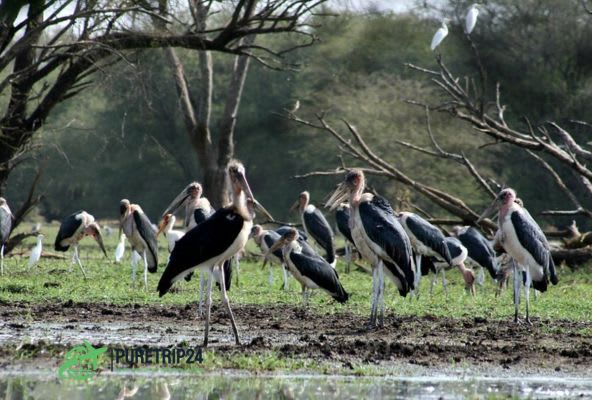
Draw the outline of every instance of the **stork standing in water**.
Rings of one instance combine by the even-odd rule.
[[[147,272],[153,273],[157,271],[158,261],[158,248],[156,238],[156,231],[152,224],[139,205],[135,204],[131,204],[129,200],[123,199],[120,203],[120,222],[119,237],[122,229],[131,244],[133,250],[137,251],[142,257],[144,264],[144,282],[146,291],[148,287],[147,278]],[[136,265],[133,261],[133,252],[132,255],[132,281],[135,281],[135,273]]]
[[[371,263],[373,270],[373,281],[371,311],[369,327],[383,326],[384,304],[384,272],[392,281],[398,289],[401,296],[405,297],[414,287],[414,275],[411,246],[408,236],[395,216],[390,204],[384,199],[369,193],[363,193],[366,184],[364,174],[361,169],[351,169],[326,204],[326,208],[334,209],[345,200],[349,200],[351,211],[350,226],[352,237],[358,250],[364,258]],[[379,307],[379,318],[376,314]]]
[[[502,246],[513,259],[514,293],[515,311],[514,321],[519,322],[518,315],[520,299],[520,286],[521,272],[525,271],[526,322],[531,324],[529,316],[529,290],[531,285],[541,292],[546,292],[549,280],[555,286],[558,282],[554,262],[552,258],[548,242],[542,230],[531,216],[528,211],[516,202],[516,192],[510,188],[506,188],[499,193],[488,209],[485,210],[480,219],[486,218],[498,210],[498,227],[497,238]]]
[[[79,242],[86,236],[92,236],[106,257],[107,255],[104,245],[100,227],[95,221],[94,217],[90,214],[83,210],[74,213],[63,219],[56,237],[54,247],[56,251],[67,252],[70,246],[74,247],[73,258],[73,263],[77,263],[85,279],[87,277],[79,256]]]
[[[4,251],[6,242],[7,242],[11,232],[13,215],[6,201],[3,197],[0,197],[0,275],[3,275],[4,271]]]
[[[183,207],[185,211],[184,222],[184,227],[186,233],[196,226],[202,223],[215,213],[214,209],[207,198],[203,196],[203,188],[200,183],[194,181],[189,184],[184,189],[171,203],[163,213],[163,220],[167,214],[173,214]],[[198,315],[202,316],[204,299],[207,294],[207,284],[208,280],[207,271],[200,271],[199,292]],[[223,266],[227,288],[229,290],[231,279],[231,260],[227,260]],[[219,286],[219,269],[222,266],[218,266],[213,270],[214,278]],[[185,277],[187,281],[191,280],[193,273]],[[236,265],[239,280],[239,261]]]
[[[325,291],[337,301],[344,304],[348,299],[348,295],[340,283],[337,273],[333,267],[324,259],[320,256],[310,256],[303,253],[301,245],[298,242],[299,234],[295,229],[291,229],[275,243],[267,252],[267,256],[276,251],[283,248],[283,256],[289,268],[291,273],[302,286],[302,292],[305,304],[308,305],[309,289],[321,289]]]
[[[185,233],[174,229],[173,228],[176,221],[176,217],[172,214],[166,214],[162,219],[159,225],[158,230],[156,235],[158,239],[158,237],[163,231],[168,243],[168,249],[169,253],[171,253],[176,243]]]
[[[336,224],[339,231],[343,236],[345,240],[345,246],[344,246],[346,266],[346,273],[350,273],[350,268],[352,256],[352,251],[350,245],[351,243],[354,247],[354,241],[351,234],[350,225],[350,220],[351,216],[350,207],[347,203],[342,203],[336,210],[335,214],[336,220]]]
[[[261,250],[263,254],[267,254],[274,243],[278,241],[281,237],[277,232],[270,230],[264,230],[261,225],[254,225],[251,230],[250,237],[252,237]],[[284,284],[281,289],[288,290],[288,284],[287,273],[285,265],[285,261],[281,250],[277,250],[269,254],[268,259],[270,265],[269,268],[269,285],[273,285],[273,279],[272,264],[279,264],[282,268]]]
[[[292,206],[290,210],[299,209],[300,215],[304,229],[326,253],[325,259],[334,267],[336,262],[333,230],[320,210],[313,205],[309,204],[310,196],[308,191],[301,192],[298,199]]]
[[[484,269],[487,269],[492,279],[497,279],[500,270],[497,261],[495,252],[492,245],[476,228],[465,226],[463,227],[457,227],[453,228],[453,233],[455,236],[468,251],[468,258],[473,263],[481,267],[478,274],[477,279],[478,284],[483,285]]]
[[[417,293],[422,274],[421,269],[421,260],[422,256],[435,257],[439,257],[450,266],[452,265],[452,258],[443,234],[439,229],[418,215],[410,212],[399,212],[398,219],[409,236],[415,255],[416,266],[415,271],[415,279],[414,286]]]
[[[254,214],[254,204],[272,219],[268,213],[255,201],[245,175],[245,169],[239,161],[231,161],[226,169],[233,203],[218,210],[203,223],[193,228],[176,243],[166,268],[159,282],[157,289],[161,298],[176,281],[182,279],[194,270],[209,270],[208,288],[212,283],[212,272],[215,266],[221,266],[243,248],[248,240]],[[238,332],[225,287],[225,278],[222,269],[219,278],[222,297],[231,321],[236,343],[240,344]],[[208,346],[208,337],[212,299],[211,290],[208,290],[206,310],[204,345]]]

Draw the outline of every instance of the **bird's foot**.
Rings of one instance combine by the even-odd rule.
[[[527,324],[530,326],[534,325],[533,324],[529,317],[526,317],[525,322]]]

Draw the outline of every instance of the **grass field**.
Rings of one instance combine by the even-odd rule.
[[[158,273],[149,275],[149,291],[143,291],[142,263],[138,265],[137,280],[132,285],[129,247],[121,264],[116,263],[113,256],[117,241],[116,229],[114,234],[104,238],[109,258],[104,258],[95,242],[90,238],[85,238],[80,245],[81,258],[89,278],[85,280],[77,267],[69,261],[71,253],[65,253],[65,259],[42,258],[39,264],[29,271],[27,267],[28,248],[35,244],[35,238],[30,238],[16,253],[23,252],[23,256],[5,258],[5,275],[0,278],[0,302],[20,301],[34,303],[55,302],[96,303],[122,305],[133,304],[154,304],[177,305],[196,303],[198,298],[198,275],[190,282],[183,282],[179,290],[159,298],[155,288],[166,263],[168,254],[164,237],[160,239],[160,264]],[[449,284],[449,297],[445,298],[440,279],[435,287],[433,296],[429,296],[430,277],[425,277],[421,284],[422,295],[419,300],[401,298],[388,281],[386,285],[386,311],[400,315],[428,315],[458,318],[478,316],[495,319],[510,319],[513,313],[511,288],[496,299],[492,280],[487,275],[483,289],[478,289],[478,295],[474,298],[464,292],[461,276],[454,269],[446,274]],[[574,272],[566,267],[559,268],[559,285],[552,287],[536,299],[532,298],[532,315],[541,319],[562,319],[578,321],[592,321],[592,285],[591,266],[585,266]],[[274,266],[274,283],[272,287],[268,284],[268,268],[262,269],[260,261],[242,260],[240,266],[239,285],[234,275],[230,297],[233,304],[301,304],[300,285],[290,277],[290,291],[279,290],[282,283],[280,266]],[[321,313],[334,313],[342,311],[368,315],[370,302],[371,276],[353,265],[351,274],[339,273],[343,285],[351,297],[346,304],[338,304],[322,292],[315,293],[310,300],[312,310]],[[52,252],[57,225],[45,225],[41,231],[45,234],[43,250]],[[259,253],[252,241],[246,246],[250,253]],[[343,269],[343,260],[338,260],[338,271]],[[219,296],[215,291],[214,298],[218,300]]]

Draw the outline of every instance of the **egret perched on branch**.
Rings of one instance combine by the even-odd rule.
[[[479,13],[479,5],[475,3],[470,7],[465,19],[465,31],[467,34],[471,34],[476,24],[478,15]]]
[[[28,267],[29,269],[33,267],[33,266],[37,264],[41,257],[42,251],[42,241],[44,237],[44,235],[40,234],[38,235],[37,236],[37,242],[35,247],[31,250]]]
[[[555,286],[558,282],[554,262],[552,258],[548,242],[542,230],[531,216],[528,211],[516,202],[516,192],[510,188],[506,188],[499,193],[488,209],[482,213],[480,220],[493,214],[498,209],[498,223],[499,229],[495,237],[505,250],[513,259],[514,294],[515,304],[515,312],[514,321],[518,323],[518,316],[520,297],[520,280],[522,276],[522,271],[526,272],[525,292],[526,298],[526,322],[531,323],[529,316],[529,289],[532,284],[535,289],[541,292],[546,292],[549,280]]]
[[[3,197],[0,197],[0,274],[3,274],[4,270],[4,247],[9,237],[11,231],[13,215],[6,201]]]
[[[87,278],[86,274],[79,257],[78,244],[81,239],[86,236],[92,236],[97,242],[106,257],[107,256],[102,237],[100,227],[95,221],[94,217],[90,214],[84,211],[79,211],[68,216],[62,221],[56,237],[54,246],[56,251],[66,252],[70,246],[74,246],[73,262],[78,264],[85,278]]]
[[[433,51],[443,40],[448,34],[447,19],[443,19],[445,20],[442,20],[442,25],[436,32],[432,40],[431,45],[431,50]]]

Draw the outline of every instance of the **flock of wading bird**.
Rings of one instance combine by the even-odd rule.
[[[236,343],[240,343],[238,332],[227,294],[231,281],[232,265],[239,267],[239,255],[250,238],[254,240],[263,252],[264,262],[282,266],[285,289],[288,271],[301,284],[304,303],[308,304],[309,289],[321,289],[343,304],[348,298],[335,268],[336,256],[333,230],[320,210],[309,202],[309,192],[302,192],[292,208],[299,210],[304,231],[288,226],[282,226],[275,230],[266,230],[261,226],[252,224],[257,210],[270,219],[274,220],[255,198],[246,177],[244,166],[238,161],[232,161],[226,169],[231,204],[216,210],[202,194],[202,186],[196,182],[189,184],[172,202],[164,212],[158,227],[153,225],[140,206],[125,199],[120,202],[120,241],[116,253],[117,259],[123,256],[125,236],[132,247],[132,281],[138,260],[143,260],[145,285],[147,290],[147,272],[157,272],[159,262],[157,239],[162,232],[167,237],[170,255],[157,287],[160,296],[165,295],[176,281],[183,279],[190,280],[194,271],[200,271],[200,313],[205,301],[205,346],[208,342],[211,305],[212,280],[216,280],[231,321]],[[515,322],[519,322],[518,315],[521,284],[526,292],[526,322],[529,323],[529,287],[541,292],[547,289],[549,281],[556,285],[558,281],[548,242],[540,228],[510,188],[501,191],[481,218],[487,217],[498,211],[498,230],[492,240],[488,240],[475,227],[455,227],[452,237],[445,237],[442,231],[418,215],[408,212],[396,213],[387,200],[377,195],[365,192],[365,175],[360,169],[351,169],[326,202],[324,207],[335,212],[338,229],[346,240],[345,253],[349,264],[352,245],[363,260],[371,264],[373,280],[369,328],[382,327],[384,316],[384,274],[392,282],[401,296],[417,295],[422,274],[441,272],[445,289],[444,269],[457,267],[463,275],[466,290],[475,296],[474,282],[483,280],[484,268],[500,284],[505,283],[512,269],[514,280]],[[85,236],[93,236],[106,256],[100,228],[93,216],[83,210],[64,218],[55,241],[55,250],[66,251],[73,246],[73,262],[78,264],[85,277],[85,271],[79,258],[78,243]],[[12,215],[5,200],[0,197],[0,226],[2,253],[9,233]],[[184,208],[184,231],[174,231],[175,213]],[[309,237],[325,254],[324,258],[309,243]],[[479,268],[478,278],[465,263]],[[503,248],[504,255],[496,257],[495,248]],[[269,280],[272,285],[272,269]]]

